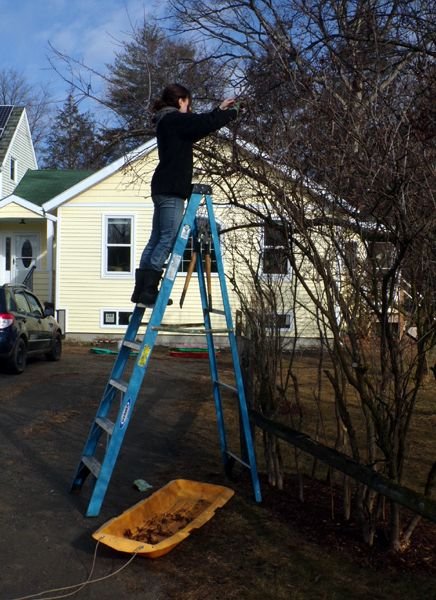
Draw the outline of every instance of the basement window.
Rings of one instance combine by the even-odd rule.
[[[293,311],[289,311],[291,312],[283,313],[271,314],[267,316],[266,323],[266,328],[270,330],[276,330],[289,331],[293,329]]]
[[[101,312],[101,327],[108,327],[127,326],[129,322],[132,312],[128,311],[124,311],[116,309],[103,309]]]

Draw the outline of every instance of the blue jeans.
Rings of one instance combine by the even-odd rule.
[[[163,195],[156,195],[151,198],[154,204],[154,211],[152,225],[152,231],[148,242],[142,253],[139,265],[139,269],[149,269],[161,271],[173,247],[184,212],[184,199],[179,197]]]

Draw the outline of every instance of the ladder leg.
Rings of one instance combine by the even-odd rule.
[[[126,419],[121,425],[119,418],[114,426],[118,428],[118,434],[112,437],[103,461],[101,465],[101,469],[94,486],[86,513],[86,517],[94,517],[99,515],[102,504],[108,487],[113,470],[114,465],[118,456],[131,415],[131,410]],[[128,399],[124,404],[124,412],[126,406],[130,406]]]
[[[117,356],[114,362],[110,377],[106,386],[99,406],[97,412],[97,417],[91,425],[90,431],[82,453],[82,457],[94,457],[97,449],[98,443],[104,431],[97,423],[97,419],[106,419],[109,413],[116,394],[116,389],[109,383],[114,380],[118,380],[122,377],[130,355],[131,347],[123,343]],[[145,309],[136,305],[129,322],[123,342],[134,342],[136,337],[137,332],[140,326]],[[87,477],[91,472],[88,466],[81,460],[79,463],[71,488],[72,493],[80,490],[84,483]]]
[[[245,440],[245,446],[251,468],[250,470],[251,474],[252,485],[256,501],[260,503],[262,499],[257,469],[257,464],[248,413],[243,381],[237,349],[236,339],[234,333],[230,333],[229,338],[235,372],[236,381],[239,392],[239,401],[240,417],[242,421],[242,427]]]
[[[228,293],[224,270],[218,230],[214,214],[212,198],[207,195],[206,200],[207,209],[209,217],[212,239],[214,244],[217,267],[226,322],[228,332],[228,338],[231,351],[238,395],[240,415],[249,463],[253,490],[256,501],[261,503],[261,492],[257,468],[257,464],[249,419],[243,379],[239,359]]]
[[[208,308],[207,293],[204,277],[204,270],[200,256],[197,266],[198,278],[200,290],[200,294],[204,318],[211,376],[213,389],[213,395],[217,419],[220,447],[224,466],[227,471],[229,457],[227,453],[227,443],[223,413],[220,386],[219,388],[218,369],[216,355],[213,337],[211,330],[211,322]]]

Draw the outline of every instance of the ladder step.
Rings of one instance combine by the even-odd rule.
[[[238,389],[235,387],[225,383],[218,381],[214,382],[216,383],[220,386],[229,390],[234,391],[232,392],[238,393]]]
[[[224,310],[216,309],[208,309],[208,312],[211,313],[220,315],[225,316],[226,316],[226,312]]]
[[[251,469],[251,465],[242,460],[242,459],[233,453],[229,451],[226,451],[226,454],[242,465],[248,468],[249,469]]]
[[[100,473],[101,468],[101,464],[95,457],[91,456],[83,456],[81,460],[82,460],[82,462],[96,478],[98,478]]]
[[[182,333],[200,334],[219,333],[227,333],[234,332],[234,328],[211,329],[207,328],[197,329],[193,329],[174,326],[175,327],[167,326],[154,326],[151,328],[155,331],[162,331]]]
[[[128,383],[120,379],[110,379],[109,383],[114,387],[125,393],[126,392],[128,387]]]
[[[131,349],[136,350],[134,351],[139,351],[141,347],[141,344],[134,341],[124,340],[123,339],[122,345]]]
[[[95,420],[96,424],[110,435],[112,435],[114,427],[114,423],[109,419],[104,417],[97,417]]]
[[[204,327],[204,321],[202,322],[195,322],[189,323],[175,324],[161,323],[160,326],[165,329],[166,328],[172,328],[170,329],[177,328],[184,328],[191,327],[189,328],[196,327]]]

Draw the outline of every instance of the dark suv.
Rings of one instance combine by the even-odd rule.
[[[15,373],[22,373],[26,365],[28,355],[44,354],[49,360],[56,361],[60,359],[62,350],[62,333],[59,325],[53,316],[53,308],[48,306],[44,309],[39,299],[23,285],[12,285],[6,284],[0,287],[0,364],[7,366],[9,370]]]

